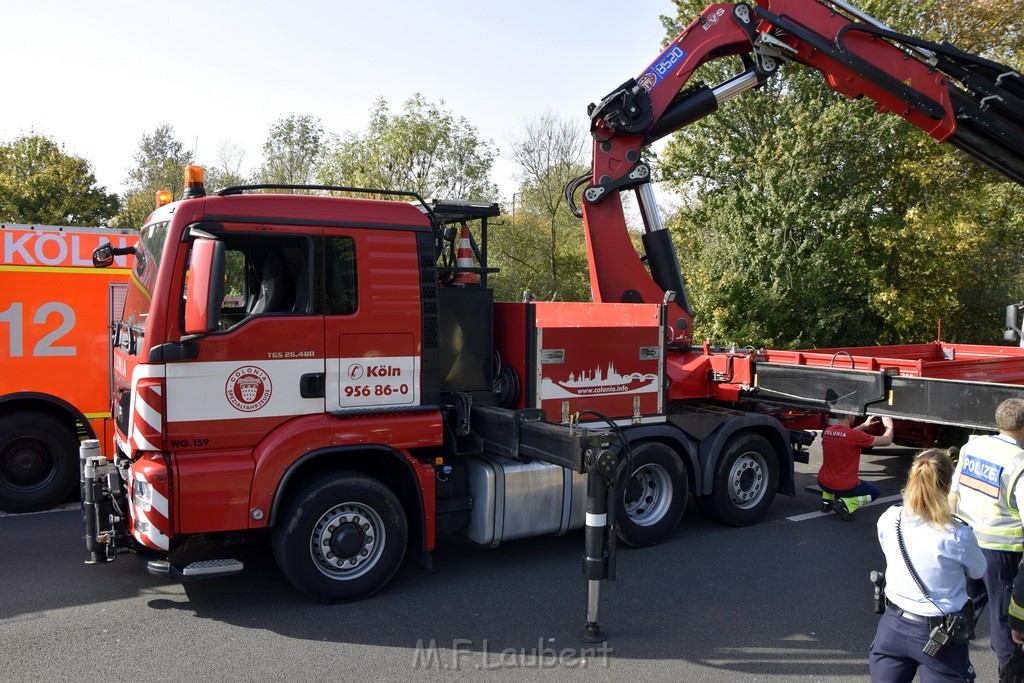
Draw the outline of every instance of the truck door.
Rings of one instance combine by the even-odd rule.
[[[325,235],[325,325],[327,362],[326,407],[329,412],[342,413],[395,410],[419,405],[421,400],[421,347],[422,327],[419,262],[415,232],[395,229],[329,228]]]
[[[281,423],[302,415],[324,413],[324,328],[313,284],[321,234],[311,234],[309,227],[260,225],[261,232],[253,235],[251,226],[229,226],[216,237],[225,244],[226,264],[225,293],[217,330],[193,343],[198,346],[197,358],[167,363],[167,431],[172,449],[179,451],[197,450],[234,452],[251,467],[250,449]]]

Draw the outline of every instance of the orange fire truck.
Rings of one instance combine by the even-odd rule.
[[[327,186],[242,185],[207,194],[197,174],[186,182],[185,199],[157,209],[142,228],[124,314],[114,333],[114,461],[82,451],[86,544],[97,563],[130,549],[153,554],[149,570],[183,580],[238,572],[241,562],[197,552],[207,540],[225,554],[224,540],[267,539],[286,578],[310,596],[331,601],[362,598],[385,585],[409,551],[427,559],[439,536],[455,532],[480,545],[588,526],[636,546],[657,543],[673,531],[692,492],[701,509],[727,524],[751,524],[779,493],[795,495],[794,463],[808,437],[778,409],[763,411],[748,399],[861,413],[929,409],[928,395],[967,396],[985,428],[1000,386],[894,374],[888,360],[847,354],[855,368],[843,371],[812,355],[740,353],[692,344],[692,319],[680,268],[653,199],[644,146],[715,110],[719,103],[762,84],[787,61],[819,69],[833,88],[850,97],[866,96],[942,141],[948,141],[1019,182],[1024,178],[1024,126],[1016,104],[1024,93],[1019,74],[1010,68],[892,32],[844,3],[813,0],[758,0],[757,4],[712,4],[643,71],[591,108],[595,163],[582,194],[594,303],[495,303],[487,286],[487,219],[498,214],[497,205],[425,201],[411,194]],[[716,87],[686,85],[692,73],[704,61],[739,55],[748,70]],[[619,193],[636,191],[645,225],[643,259],[632,245]],[[610,557],[588,536],[586,571],[592,596]],[[614,480],[614,495],[605,510],[589,486],[598,478]],[[95,254],[100,264],[112,261],[110,248]],[[590,441],[580,424],[603,431]],[[466,265],[468,249],[480,266]]]
[[[79,437],[100,438],[111,449],[109,362],[112,356],[108,340],[110,324],[119,316],[129,275],[127,256],[119,256],[113,269],[95,270],[90,257],[95,248],[109,241],[121,249],[136,244],[135,232],[88,228],[0,224],[0,439],[0,511],[17,512],[46,509],[66,498],[78,482]]]

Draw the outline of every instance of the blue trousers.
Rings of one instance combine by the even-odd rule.
[[[982,552],[987,561],[986,571],[982,579],[967,579],[967,589],[975,608],[975,613],[980,616],[982,610],[989,605],[990,636],[992,647],[998,659],[998,665],[1001,670],[1007,665],[1012,655],[1014,647],[1007,618],[1014,578],[1016,577],[1022,554],[1015,552],[991,550],[982,548]]]
[[[879,621],[874,641],[869,649],[869,669],[872,683],[910,683],[918,673],[922,683],[933,681],[974,681],[976,676],[968,655],[968,645],[945,645],[936,658],[929,657],[922,652],[931,629],[927,624],[897,616],[894,610],[888,609]]]
[[[854,488],[842,490],[834,489],[824,486],[819,482],[819,486],[823,491],[834,494],[838,498],[861,496],[870,496],[873,501],[880,496],[880,490],[872,483],[861,481]]]
[[[875,500],[879,497],[880,493],[879,489],[871,483],[859,481],[857,485],[851,489],[841,490],[833,489],[822,485],[819,480],[819,485],[823,492],[823,500],[842,500],[846,506],[849,512],[853,512],[871,501]]]

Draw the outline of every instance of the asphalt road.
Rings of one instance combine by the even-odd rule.
[[[600,620],[609,637],[605,646],[583,645],[577,638],[585,620],[585,583],[581,574],[583,533],[508,543],[493,550],[448,543],[435,553],[433,572],[409,561],[382,593],[354,604],[330,606],[310,602],[282,579],[267,548],[253,546],[244,551],[245,571],[236,577],[182,585],[153,577],[130,555],[104,566],[87,566],[79,515],[75,509],[0,518],[0,681],[536,681],[867,681],[866,655],[876,624],[867,574],[885,565],[875,537],[875,522],[902,486],[911,452],[891,448],[864,457],[860,475],[879,484],[885,501],[859,511],[853,524],[817,512],[818,498],[806,492],[821,461],[814,446],[810,465],[798,465],[798,497],[778,497],[767,515],[751,528],[726,528],[704,520],[692,506],[671,539],[658,547],[619,552],[618,580],[604,587]],[[996,681],[995,663],[984,625],[971,647],[979,681]]]

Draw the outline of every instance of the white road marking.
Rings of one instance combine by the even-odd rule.
[[[797,522],[805,521],[833,513],[825,513],[818,511],[812,512],[785,518],[790,521]],[[890,496],[883,497],[862,506],[857,509],[894,502],[901,500],[902,496],[899,494]]]

